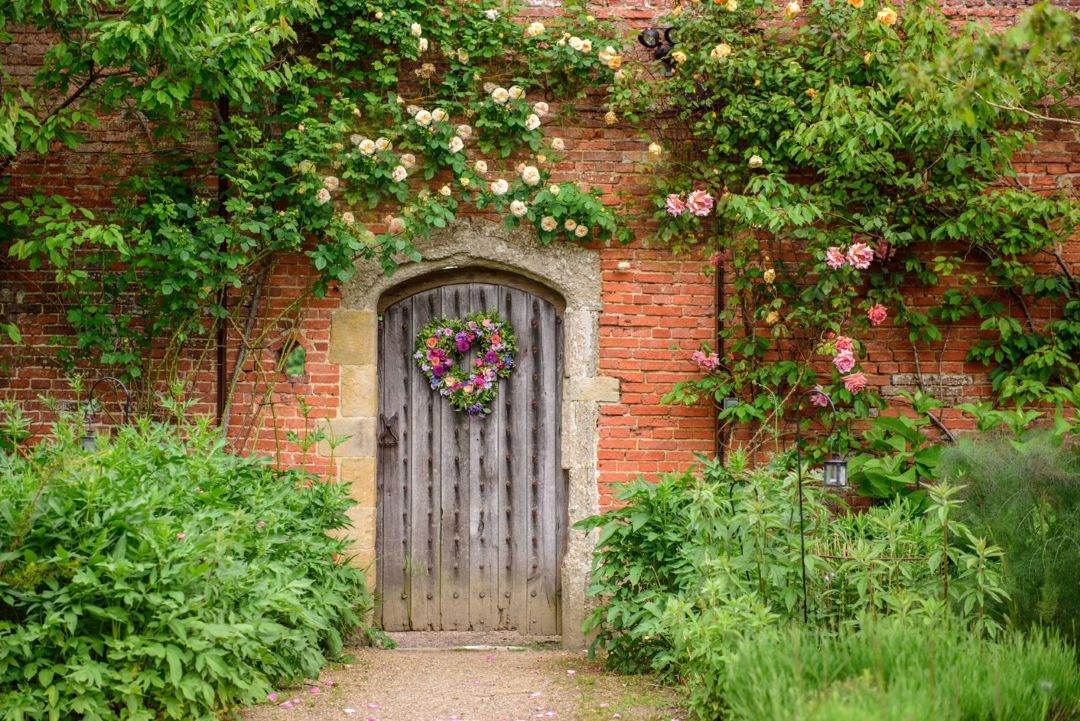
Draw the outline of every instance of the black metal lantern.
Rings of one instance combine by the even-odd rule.
[[[823,468],[823,472],[824,486],[828,488],[848,488],[848,469],[846,459],[834,452],[824,463]]]
[[[97,449],[96,434],[93,427],[96,417],[96,408],[94,394],[100,384],[106,381],[110,381],[122,390],[125,400],[124,404],[123,423],[127,423],[130,415],[131,395],[126,385],[116,377],[106,376],[95,382],[91,387],[88,396],[84,418],[84,434],[81,440],[81,446],[84,451],[90,452]]]
[[[663,65],[665,76],[673,76],[677,64],[671,54],[677,44],[675,28],[669,27],[664,29],[652,28],[647,28],[638,35],[638,42],[644,47],[653,51],[653,58]]]
[[[740,403],[739,399],[733,396],[729,396],[724,398],[722,402],[722,410],[728,410],[737,407]]]

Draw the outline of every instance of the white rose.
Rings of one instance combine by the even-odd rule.
[[[581,52],[586,54],[591,52],[592,48],[592,44],[591,40],[586,39],[582,41],[580,49]]]
[[[450,186],[445,184],[437,191],[442,195],[448,197],[450,196],[452,192]]]
[[[323,185],[327,190],[332,191],[337,190],[340,185],[340,182],[338,178],[334,176],[326,176],[323,181]]]
[[[552,184],[549,188],[549,192],[554,196],[558,196],[561,190],[560,186]]]
[[[760,168],[763,166],[764,162],[761,156],[755,154],[751,156],[748,162],[748,166],[751,168]]]
[[[578,225],[574,232],[576,237],[583,238],[589,234],[589,228],[584,225]]]
[[[445,122],[448,118],[448,113],[444,109],[438,108],[433,111],[431,115],[432,119],[436,122]]]
[[[416,162],[416,159],[414,155],[410,153],[404,153],[400,158],[401,163],[406,169],[410,169],[414,167]]]
[[[399,183],[404,181],[408,176],[408,172],[406,168],[401,165],[397,165],[392,172],[392,177],[394,181]]]
[[[309,173],[313,171],[315,166],[311,161],[307,160],[302,160],[297,166],[297,171],[300,173],[305,174]]]
[[[801,10],[800,3],[796,0],[791,0],[785,8],[784,16],[789,19],[798,15]]]
[[[549,104],[543,101],[537,101],[533,106],[533,110],[535,114],[541,117],[545,115],[549,112]]]
[[[510,206],[510,210],[513,215],[518,218],[524,217],[528,213],[528,208],[526,204],[520,200],[514,200]]]
[[[375,142],[376,149],[380,151],[385,151],[391,149],[391,143],[387,138],[383,137],[379,137]]]
[[[364,137],[359,144],[359,149],[364,155],[371,156],[376,150],[376,143],[370,139]]]
[[[527,185],[532,186],[538,185],[541,179],[540,174],[537,168],[533,166],[527,166],[522,170],[521,175],[522,179]]]
[[[552,139],[551,144],[553,149],[560,152],[565,150],[565,141],[561,138],[557,137]]]
[[[433,118],[432,114],[426,110],[421,110],[415,114],[415,121],[422,126],[429,126]]]
[[[497,87],[491,92],[491,96],[494,101],[499,104],[505,104],[509,99],[509,92],[505,88]]]
[[[363,142],[364,138],[361,134],[350,134],[350,140],[351,144],[355,146],[359,146]]]
[[[572,219],[567,219],[564,223],[564,228],[568,231],[574,231],[577,226],[576,221]]]
[[[488,9],[483,12],[485,16],[489,21],[494,21],[498,19],[499,13],[497,9]]]
[[[531,131],[535,130],[540,127],[541,121],[539,117],[535,114],[530,114],[526,120],[525,127],[526,125],[527,130]]]
[[[509,186],[506,180],[500,178],[489,185],[490,189],[493,194],[497,196],[502,196],[509,190]]]
[[[320,188],[316,195],[317,202],[321,205],[325,204],[330,201],[331,197],[330,191],[325,188]]]
[[[580,38],[576,36],[571,36],[568,41],[570,45],[574,50],[581,51],[583,46],[584,41]]]
[[[540,225],[542,229],[546,232],[550,232],[554,231],[557,227],[557,222],[555,218],[551,216],[545,216],[541,221]]]
[[[457,125],[456,131],[457,135],[464,140],[468,140],[472,135],[472,130],[471,126],[465,124]]]
[[[342,213],[342,221],[347,225],[353,225],[355,222],[355,218],[352,212],[345,211],[347,212]]]
[[[415,37],[420,37],[422,34],[422,26],[418,23],[412,23],[410,27],[410,33]]]
[[[514,85],[509,88],[508,92],[511,99],[519,99],[524,97],[525,93],[524,89],[516,85]]]
[[[655,157],[661,156],[663,152],[662,146],[657,143],[653,142],[648,146],[648,150],[649,154]]]
[[[376,11],[374,14],[375,19],[379,21],[383,19],[384,15],[382,11]]]
[[[528,38],[536,37],[543,34],[546,29],[543,23],[538,21],[534,21],[528,25],[525,31],[525,36]]]
[[[421,53],[428,51],[429,47],[429,42],[427,38],[420,37],[418,44],[418,48]]]
[[[482,87],[485,93],[491,94],[495,90],[497,86],[493,83],[489,82],[485,82]]]
[[[464,147],[464,143],[460,137],[454,136],[449,142],[449,151],[452,153],[457,153],[461,151]]]
[[[488,170],[488,166],[485,160],[477,160],[474,165],[475,171],[480,174],[485,174]]]

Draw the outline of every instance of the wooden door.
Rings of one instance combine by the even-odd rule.
[[[490,282],[452,283],[422,291],[391,304],[382,314],[379,335],[380,420],[379,426],[377,564],[378,615],[385,630],[517,630],[530,635],[560,634],[560,568],[566,533],[566,484],[559,453],[563,360],[562,317],[552,302],[524,290]],[[447,400],[431,389],[412,356],[417,332],[434,317],[455,318],[494,308],[512,324],[519,346],[511,377],[502,380],[491,415],[473,418],[452,408]]]

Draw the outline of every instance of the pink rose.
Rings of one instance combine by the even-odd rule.
[[[874,258],[874,252],[867,244],[859,242],[851,245],[847,252],[847,261],[854,267],[861,270],[869,268]]]
[[[815,392],[811,395],[810,400],[811,404],[818,407],[824,408],[829,405],[829,401],[824,392],[822,386],[819,385],[814,388]]]
[[[868,310],[867,315],[872,325],[875,326],[881,325],[888,317],[888,312],[886,307],[881,304],[877,304]]]
[[[851,338],[843,336],[838,336],[836,339],[834,344],[837,351],[844,352],[853,353],[854,349],[854,342]]]
[[[867,386],[868,381],[864,373],[860,372],[857,372],[843,377],[844,384],[847,390],[852,393],[859,393]]]
[[[669,215],[676,217],[684,215],[687,211],[687,207],[680,195],[672,193],[668,195],[666,199],[666,208]]]
[[[715,204],[714,198],[705,190],[694,190],[689,195],[685,204],[685,208],[695,216],[702,217],[709,215]]]
[[[836,356],[833,360],[835,367],[842,373],[847,373],[852,370],[856,363],[854,356],[848,351],[843,351]]]
[[[846,264],[847,259],[839,247],[834,246],[827,249],[826,254],[826,262],[829,267],[833,269],[840,269]]]
[[[696,364],[703,370],[707,372],[713,372],[719,365],[719,359],[717,353],[712,353],[708,355],[699,350],[694,352],[692,356],[692,361]]]

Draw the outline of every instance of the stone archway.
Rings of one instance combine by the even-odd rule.
[[[550,289],[565,300],[564,323],[565,347],[560,456],[568,477],[567,507],[570,525],[598,511],[597,462],[599,404],[619,401],[618,379],[598,375],[598,327],[602,301],[599,251],[562,243],[546,246],[524,229],[512,231],[489,221],[468,218],[418,244],[425,260],[402,266],[394,276],[386,277],[376,262],[359,264],[356,277],[342,289],[342,307],[333,314],[328,362],[340,366],[339,416],[331,421],[333,436],[350,438],[334,450],[340,479],[351,482],[358,505],[353,510],[352,537],[359,564],[373,566],[376,535],[376,479],[378,392],[377,354],[378,344],[378,315],[382,303],[399,287],[438,272],[464,268],[488,269],[515,273]],[[582,627],[593,540],[584,533],[570,531],[561,570],[564,647],[581,647],[584,642]]]

